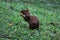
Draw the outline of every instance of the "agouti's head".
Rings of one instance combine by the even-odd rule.
[[[26,16],[30,16],[29,10],[22,10],[20,14],[21,14],[21,16],[25,17]]]

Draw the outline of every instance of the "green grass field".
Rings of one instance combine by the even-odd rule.
[[[59,2],[58,0],[56,4],[50,3],[46,1],[45,3],[45,1],[41,1],[39,4],[39,2],[35,2],[32,4],[26,4],[22,2],[17,2],[19,3],[12,2],[8,3],[3,1],[0,1],[0,40],[60,40],[60,4],[57,3]],[[26,20],[22,19],[24,18],[20,16],[20,11],[23,9],[27,9],[28,8],[31,14],[32,15],[37,16],[39,20],[40,25],[39,26],[39,30],[30,30],[29,27],[28,23],[24,21]],[[11,6],[15,9],[19,11],[17,11],[13,10],[9,8]],[[54,25],[50,24],[53,23],[54,23]],[[41,24],[42,22],[42,26]],[[54,2],[55,2],[55,1],[54,0]],[[13,25],[10,25],[11,24]]]

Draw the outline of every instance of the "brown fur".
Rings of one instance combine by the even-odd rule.
[[[31,16],[29,12],[29,10],[22,10],[21,12],[23,15],[21,15],[25,20],[26,21],[29,23],[29,28],[32,29],[38,29],[39,27],[39,21],[37,17],[35,16]],[[23,14],[24,15],[26,16],[24,18]]]

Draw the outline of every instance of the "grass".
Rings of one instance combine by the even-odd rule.
[[[0,2],[0,33],[1,35],[0,36],[7,36],[7,38],[2,37],[4,38],[0,37],[0,40],[19,40],[17,39],[22,40],[60,40],[60,24],[59,26],[60,22],[60,10],[59,12],[60,8],[59,9],[60,5],[59,5],[57,9],[56,5],[52,6],[52,4],[48,5],[41,3],[40,5],[35,3],[36,4],[30,4],[26,5],[23,3],[22,2],[18,3],[8,3],[1,1]],[[18,12],[14,10],[10,10],[9,7],[11,6],[15,9],[21,11],[22,9],[26,9],[28,6],[28,8],[30,11],[31,15],[37,16],[39,20],[40,24],[39,26],[39,30],[30,30],[27,22],[25,22],[23,18],[20,16],[20,12]],[[55,26],[54,26],[50,24],[51,22],[55,23]],[[42,26],[41,24],[42,22]],[[51,6],[50,7],[50,5],[51,5]],[[55,6],[55,7],[54,8],[54,6]],[[10,25],[11,24],[13,25]],[[9,37],[9,38],[8,39],[8,37]]]

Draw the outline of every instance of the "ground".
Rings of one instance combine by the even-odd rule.
[[[22,40],[60,40],[60,4],[58,4],[59,0],[55,5],[55,1],[51,3],[50,1],[50,3],[46,1],[43,1],[39,2],[41,3],[37,2],[30,4],[31,3],[26,4],[22,2],[15,2],[17,3],[13,2],[9,2],[9,3],[2,1],[0,1],[0,40],[19,40],[17,39]],[[27,7],[30,11],[31,15],[37,16],[39,20],[40,25],[39,26],[39,30],[30,30],[27,22],[24,21],[23,17],[20,16],[20,11],[23,9],[27,9]],[[14,9],[19,10],[17,11],[16,11],[10,8],[11,5]],[[53,22],[54,24],[55,25],[52,24]],[[41,25],[41,23],[42,23],[42,24]],[[6,37],[6,38],[5,39],[5,37]]]

